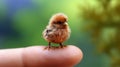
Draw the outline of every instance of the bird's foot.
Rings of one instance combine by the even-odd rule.
[[[49,49],[47,50],[51,49],[51,46],[46,46],[45,49]]]
[[[63,44],[63,43],[61,43],[59,44],[62,49],[64,47]]]

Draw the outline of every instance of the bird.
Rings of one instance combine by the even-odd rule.
[[[68,19],[67,15],[66,15],[63,13],[57,13],[53,15],[50,19],[48,24],[43,32],[43,37],[48,43],[48,48],[51,48],[51,43],[55,43],[60,45],[61,49],[64,45],[63,44],[64,40],[65,41],[70,37],[71,31],[71,30],[68,24]]]

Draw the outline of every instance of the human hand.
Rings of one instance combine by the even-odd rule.
[[[70,45],[68,46],[63,48],[51,49],[45,49],[45,46],[33,46],[25,48],[8,49],[1,49],[0,52],[0,67],[72,67],[79,63],[81,60],[83,56],[82,51],[78,48],[74,46]]]

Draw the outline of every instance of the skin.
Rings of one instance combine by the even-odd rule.
[[[71,46],[69,46],[62,48],[57,48],[45,49],[45,46],[33,46],[25,48],[8,49],[4,49],[0,50],[0,67],[72,67],[79,63],[81,60],[83,56],[83,54],[81,50],[75,46],[69,45]]]

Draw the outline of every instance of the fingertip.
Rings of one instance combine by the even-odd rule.
[[[68,49],[68,52],[70,52],[70,54],[74,61],[73,62],[73,66],[79,63],[81,62],[79,61],[81,61],[83,57],[83,53],[81,49],[73,45],[72,45],[68,46],[69,51]]]
[[[36,46],[25,48],[23,54],[23,58],[24,66],[26,67],[30,67],[28,66],[33,67],[40,67],[38,66],[43,67],[70,67],[75,65],[79,63],[81,60],[83,56],[83,54],[81,50],[77,47],[72,45],[70,45],[68,46],[63,48],[49,49],[45,49],[45,46]]]

